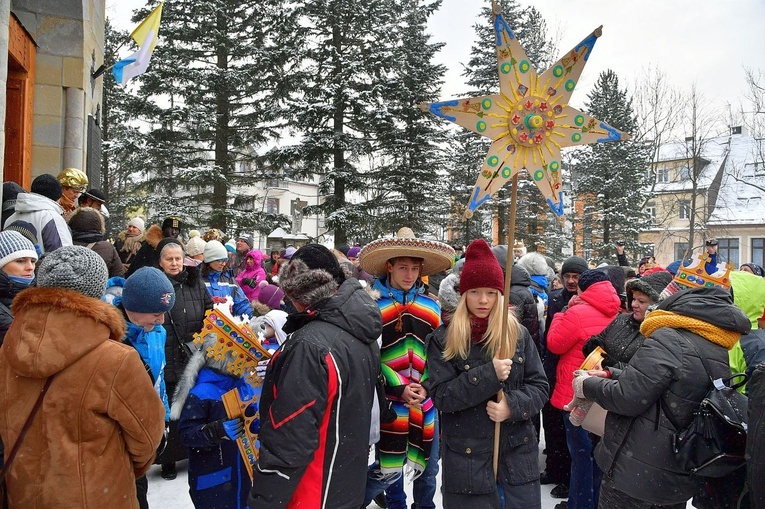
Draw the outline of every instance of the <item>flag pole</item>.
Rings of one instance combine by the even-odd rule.
[[[95,70],[92,74],[92,79],[96,79],[112,68],[113,68],[114,64],[107,67],[105,64],[101,64],[98,69]],[[120,43],[118,47],[113,50],[112,55],[116,56],[121,48],[129,41],[131,40],[131,36],[129,34],[128,37]]]
[[[509,333],[508,321],[509,317],[509,299],[512,276],[511,276],[514,259],[513,250],[515,234],[517,206],[518,173],[513,176],[511,188],[511,202],[509,216],[509,221],[507,235],[507,252],[504,291],[504,304],[502,312],[502,336],[505,340]],[[501,422],[495,422],[493,461],[494,472],[496,481],[498,475],[498,467],[500,444],[500,440]],[[499,358],[504,358],[504,356],[512,356],[514,352],[504,352],[501,348],[498,354]],[[504,396],[502,389],[497,394],[497,402],[501,402]]]

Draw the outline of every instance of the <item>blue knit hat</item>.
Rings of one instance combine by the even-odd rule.
[[[591,286],[596,283],[606,281],[611,282],[606,274],[606,273],[596,269],[593,269],[582,272],[578,281],[578,287],[584,292]]]
[[[2,231],[0,234],[0,268],[12,261],[21,258],[31,258],[36,262],[38,257],[33,244],[18,231]]]
[[[173,307],[175,300],[175,293],[171,283],[164,273],[154,267],[142,267],[136,271],[126,280],[122,295],[122,306],[129,311],[139,313],[160,313],[169,311]]]

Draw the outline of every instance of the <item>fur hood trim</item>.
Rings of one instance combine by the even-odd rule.
[[[170,413],[170,419],[174,421],[180,420],[179,419],[186,401],[190,392],[196,384],[200,372],[206,365],[206,352],[204,349],[196,352],[189,361],[178,384],[173,398],[173,402]]]
[[[12,311],[15,317],[38,307],[49,307],[67,311],[77,316],[89,318],[107,326],[110,331],[110,339],[121,341],[126,333],[126,325],[121,313],[117,308],[100,300],[89,297],[75,291],[61,288],[43,287],[33,287],[20,292],[13,302]]]
[[[145,241],[155,249],[160,241],[165,237],[160,226],[156,224],[154,224],[147,229],[145,233]]]

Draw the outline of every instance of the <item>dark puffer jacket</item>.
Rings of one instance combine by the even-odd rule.
[[[165,375],[165,380],[168,385],[175,385],[180,379],[191,354],[185,345],[194,340],[193,335],[201,331],[206,310],[212,309],[213,305],[212,300],[202,280],[199,268],[195,267],[185,267],[181,273],[175,276],[169,277],[175,291],[176,298],[173,308],[165,314],[165,322],[164,326],[167,332],[165,347],[166,358]],[[172,395],[174,391],[168,390],[168,394]]]
[[[513,355],[513,368],[508,379],[503,383],[498,380],[491,359],[487,359],[480,344],[473,344],[467,359],[454,359],[447,361],[443,359],[446,337],[446,328],[442,326],[429,336],[428,359],[430,377],[427,387],[436,407],[441,413],[441,428],[443,439],[443,485],[445,493],[480,494],[492,493],[497,489],[491,460],[493,448],[495,423],[486,414],[486,403],[503,389],[512,414],[501,426],[499,479],[503,484],[516,485],[528,483],[539,478],[538,448],[534,427],[530,419],[539,412],[548,398],[549,388],[538,353],[527,332],[520,337]]]
[[[646,339],[640,331],[640,323],[635,320],[632,313],[623,313],[618,315],[602,332],[591,337],[583,346],[583,352],[586,358],[598,345],[607,353],[603,364],[608,367],[623,368],[642,345]]]
[[[683,429],[691,422],[695,410],[712,385],[702,363],[689,341],[705,356],[714,377],[730,376],[727,349],[687,330],[664,327],[655,331],[638,350],[623,371],[614,370],[614,379],[590,377],[584,381],[584,395],[588,400],[597,402],[608,411],[604,437],[595,449],[596,461],[614,488],[632,497],[654,504],[672,504],[684,502],[691,498],[699,488],[699,479],[685,474],[677,465],[671,446],[671,437],[676,431],[658,403],[662,397]],[[659,309],[698,319],[730,331],[747,332],[750,327],[749,320],[733,303],[729,293],[717,288],[704,288],[679,292],[663,301]]]
[[[377,339],[382,331],[382,320],[378,306],[355,279],[346,279],[333,296],[319,301],[303,312],[290,315],[283,330],[291,334],[272,358],[267,369],[260,402],[261,431],[259,436],[261,447],[249,505],[250,509],[264,509],[290,507],[324,507],[336,509],[356,509],[362,505],[366,481],[372,404],[381,363]]]
[[[748,384],[749,396],[749,428],[747,434],[747,453],[748,463],[747,467],[751,496],[752,507],[759,508],[765,507],[765,485],[762,481],[765,477],[765,361],[754,367],[752,376]]]
[[[516,317],[521,324],[524,325],[529,332],[532,340],[538,351],[541,352],[539,319],[537,307],[536,298],[529,289],[531,283],[531,279],[527,271],[519,265],[512,266],[511,280],[510,301],[514,308]]]

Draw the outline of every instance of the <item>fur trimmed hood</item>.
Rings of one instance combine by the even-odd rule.
[[[523,256],[518,260],[517,264],[524,268],[529,274],[530,276],[539,275],[545,275],[550,281],[554,276],[554,271],[549,266],[544,256],[536,252],[530,252]]]
[[[112,340],[120,342],[126,333],[125,321],[117,308],[97,299],[91,298],[74,291],[58,288],[35,287],[24,290],[15,299],[12,308],[15,319],[5,338],[3,349],[10,366],[20,375],[35,378],[45,378],[64,369],[105,341]]]
[[[206,351],[204,349],[194,353],[194,354],[188,362],[173,396],[170,414],[170,420],[175,421],[179,420],[181,414],[186,401],[190,392],[196,384],[200,372],[206,365]]]
[[[308,306],[334,295],[339,286],[333,275],[322,269],[310,269],[301,259],[294,259],[282,266],[279,273],[279,283],[286,296],[295,302]]]

